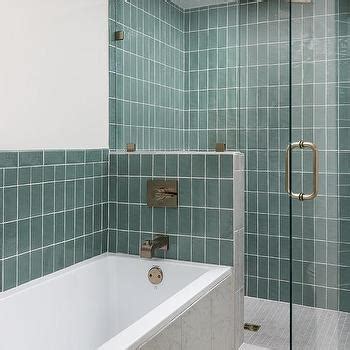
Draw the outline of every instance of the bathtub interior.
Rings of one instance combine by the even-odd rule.
[[[119,256],[118,259],[110,259],[109,264],[109,270],[110,278],[109,280],[111,293],[110,298],[111,302],[118,311],[115,327],[115,333],[118,333],[130,325],[193,281],[210,270],[207,265],[196,265],[184,262],[166,261],[160,259],[144,260],[137,257],[123,256]],[[161,284],[157,286],[150,283],[148,279],[148,270],[154,266],[160,266],[163,272],[163,280]]]
[[[26,284],[3,294],[0,300],[0,326],[2,330],[2,347],[10,350],[23,348],[30,349],[95,349],[126,328],[156,307],[211,269],[208,265],[198,265],[190,263],[175,262],[159,260],[145,260],[135,257],[109,254],[95,258],[54,274]],[[148,281],[147,272],[153,265],[158,265],[162,268],[164,275],[163,283],[156,287]]]
[[[113,326],[116,322],[114,314],[109,307],[110,291],[108,287],[108,274],[104,272],[107,268],[105,259],[93,259],[94,261],[83,263],[68,269],[23,285],[3,294],[0,300],[0,326],[2,331],[1,342],[1,347],[8,350],[27,349],[94,349],[113,333]]]

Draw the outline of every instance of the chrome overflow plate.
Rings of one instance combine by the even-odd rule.
[[[161,283],[163,279],[163,274],[162,269],[158,266],[153,266],[148,272],[148,278],[151,283],[155,285],[157,285]]]

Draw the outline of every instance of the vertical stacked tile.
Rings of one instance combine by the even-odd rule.
[[[334,291],[328,299],[332,308],[350,312],[350,239],[349,235],[350,229],[350,2],[344,1],[333,4],[333,10],[328,17],[327,30],[333,38],[327,40],[323,38],[323,43],[327,42],[332,46],[327,50],[328,64],[327,72],[332,72],[332,79],[328,78],[332,83],[326,92],[328,105],[327,114],[330,109],[332,118],[328,123],[329,117],[323,119],[327,123],[322,132],[327,135],[327,154],[332,154],[327,164],[330,168],[327,172],[328,194],[333,196],[327,203],[327,210],[333,220],[327,220],[330,231],[328,237],[334,243],[328,245],[328,263],[336,265],[337,269],[333,267],[328,270],[328,277],[334,276],[336,269],[340,279],[335,287],[340,289],[338,297]],[[334,195],[337,196],[338,211],[336,216],[334,210],[335,200]],[[317,28],[321,30],[323,22],[320,17]],[[332,61],[335,52],[331,49],[336,46],[336,60]],[[321,209],[317,208],[318,217],[322,215]],[[329,151],[335,148],[339,151],[335,154]],[[330,287],[334,286],[334,280],[330,279]],[[321,104],[323,94],[318,99],[318,103]],[[331,126],[336,126],[336,130],[331,131]],[[338,166],[334,169],[335,157]],[[333,181],[337,176],[336,187]],[[318,135],[317,141],[324,135]],[[338,142],[332,143],[335,137]],[[318,245],[314,250],[318,251]],[[339,105],[334,106],[334,102]]]
[[[184,44],[183,25],[184,15],[182,10],[171,3],[166,1],[136,1],[111,0],[109,15],[110,43],[110,146],[112,150],[125,148],[125,143],[136,143],[139,149],[183,149],[184,140],[183,123],[184,97]],[[125,39],[121,41],[114,41],[114,31],[125,31]]]
[[[214,149],[217,142],[226,143],[230,150],[238,149],[238,117],[239,35],[238,6],[234,3],[185,11],[166,1],[133,1],[111,0],[109,15],[110,47],[110,149],[124,149],[126,143],[136,143],[139,149],[167,149],[171,150],[182,149],[200,150]],[[116,30],[125,30],[125,41],[115,41],[114,34]]]
[[[107,250],[108,216],[108,150],[67,151],[63,150],[47,151],[0,152],[0,224],[1,290],[6,290],[33,279],[40,277],[101,253]]]
[[[348,186],[349,161],[349,100],[348,96],[350,63],[349,46],[350,33],[349,28],[350,9],[348,1],[329,0],[313,2],[309,4],[294,4],[292,10],[292,59],[293,105],[292,116],[293,142],[302,139],[317,144],[320,155],[320,194],[314,201],[301,203],[294,201],[292,208],[293,254],[293,301],[300,304],[346,311],[350,311],[350,259],[348,253],[350,246],[348,235],[350,224]],[[246,221],[246,288],[248,295],[284,301],[289,301],[289,204],[284,188],[284,152],[288,143],[289,121],[289,10],[287,2],[274,0],[259,3],[251,0],[240,4],[241,119],[240,148],[245,153],[247,166]],[[311,155],[306,151],[295,151],[294,156],[294,171],[293,186],[294,192],[310,192],[312,185]]]
[[[238,110],[239,38],[238,4],[232,3],[218,6],[206,7],[188,10],[185,17],[186,79],[187,94],[185,111],[186,131],[188,143],[187,148],[194,150],[214,150],[216,143],[225,143],[230,150],[238,150]]]
[[[175,153],[110,154],[110,228],[109,247],[110,251],[134,254],[139,254],[139,249],[141,242],[147,239],[151,239],[154,234],[166,234],[170,236],[170,248],[165,257],[174,259],[228,265],[234,265],[234,251],[239,262],[240,258],[238,244],[243,244],[243,239],[238,239],[242,234],[243,222],[235,217],[235,205],[239,206],[237,216],[243,209],[243,195],[242,178],[236,185],[235,174],[241,178],[242,170],[234,169],[234,164],[238,167],[243,166],[242,162],[235,162],[236,158],[243,157],[238,153],[227,153],[223,155],[212,153]],[[179,204],[178,208],[148,208],[147,203],[147,183],[148,179],[178,179],[178,196]],[[237,235],[237,245],[234,249],[235,239]]]
[[[212,150],[216,142],[225,142],[230,150],[240,149],[245,153],[247,170],[246,213],[246,290],[248,295],[284,301],[289,300],[289,204],[284,189],[284,151],[288,142],[289,118],[289,3],[283,0],[257,1],[253,0],[183,11],[164,1],[127,1],[110,1],[110,91],[110,131],[111,149],[122,149],[128,141],[137,143],[139,149],[175,149]],[[294,4],[292,9],[293,111],[293,137],[315,142],[319,146],[321,159],[321,185],[319,198],[312,203],[293,203],[294,303],[350,311],[350,269],[348,232],[350,228],[348,186],[349,120],[349,2],[344,0],[321,0],[306,4]],[[307,153],[295,155],[299,168],[293,182],[296,189],[310,186],[310,159]],[[131,39],[120,43],[112,40],[114,30],[124,29]],[[173,101],[182,100],[180,104],[161,102],[163,95],[170,95]],[[182,56],[181,64],[176,63],[178,56]]]
[[[284,152],[288,143],[289,121],[289,75],[288,66],[289,54],[288,19],[289,13],[288,2],[274,0],[260,3],[250,1],[240,5],[240,112],[240,149],[245,153],[246,161],[246,262],[246,291],[248,295],[287,301],[289,296],[289,209],[288,198],[284,190]]]

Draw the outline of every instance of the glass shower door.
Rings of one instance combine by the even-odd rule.
[[[286,154],[286,177],[285,186],[290,198],[291,287],[291,334],[290,343],[292,349],[350,349],[350,175],[350,2],[345,0],[307,0],[291,2],[290,61],[291,72],[290,76],[291,106],[289,144]]]

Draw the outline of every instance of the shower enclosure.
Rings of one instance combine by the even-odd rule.
[[[309,321],[313,327],[314,348],[344,349],[350,346],[349,325],[349,315],[339,313],[329,315],[315,311],[313,316],[309,310],[305,311],[296,305],[304,305],[318,308],[350,312],[350,145],[350,2],[342,0],[332,1],[317,1],[303,5],[294,4],[291,9],[290,61],[292,70],[290,79],[291,101],[291,119],[289,123],[289,143],[301,140],[308,141],[317,146],[319,157],[319,166],[315,168],[313,164],[313,154],[303,149],[293,154],[292,162],[293,184],[294,191],[313,192],[312,185],[319,182],[318,197],[307,201],[291,200],[289,206],[291,222],[290,233],[292,245],[291,257],[292,269],[292,285],[291,342],[294,348],[300,347],[304,340],[305,323]],[[334,329],[327,330],[326,323],[337,325]],[[338,317],[338,323],[333,323],[330,317]],[[303,323],[303,317],[309,320]]]
[[[116,17],[110,23],[111,34],[120,29],[125,31],[125,40],[118,42],[111,40],[110,67],[111,100],[110,109],[110,149],[122,150],[126,143],[136,143],[139,150],[174,150],[213,151],[216,143],[225,143],[228,150],[241,150],[245,155],[246,172],[245,255],[245,291],[248,305],[253,302],[253,311],[259,312],[262,300],[276,301],[270,308],[277,311],[265,314],[271,324],[276,323],[280,329],[265,327],[261,330],[272,341],[264,346],[274,349],[350,349],[350,67],[350,2],[346,0],[208,0],[202,1],[119,0],[111,2]]]
[[[240,63],[241,69],[240,92],[240,147],[246,155],[247,178],[246,201],[246,294],[254,297],[289,302],[289,332],[279,329],[280,335],[274,338],[271,348],[316,349],[344,349],[350,346],[349,332],[350,290],[350,122],[350,2],[345,0],[281,1],[266,0],[257,2],[247,1],[239,5],[240,31]]]

